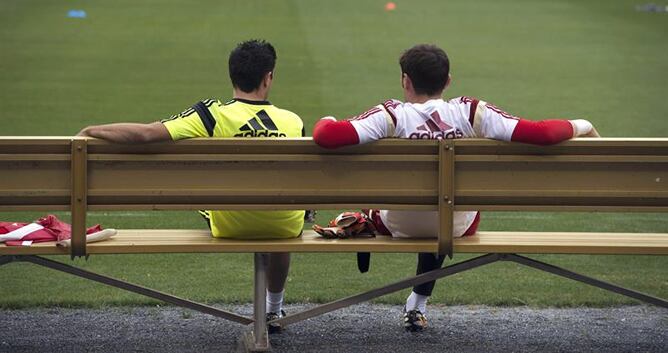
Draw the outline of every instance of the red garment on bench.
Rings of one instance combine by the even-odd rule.
[[[31,241],[35,243],[42,242],[66,240],[71,238],[71,225],[60,220],[54,215],[48,215],[39,219],[33,223],[5,222],[0,222],[0,235],[6,234],[11,232],[33,224],[36,224],[44,228],[34,230],[18,240],[8,240],[4,243],[9,246],[19,246],[23,245],[25,241]],[[86,234],[89,234],[100,231],[103,229],[99,224],[88,228],[87,227]]]

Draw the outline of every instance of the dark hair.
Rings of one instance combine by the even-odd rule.
[[[441,49],[435,45],[421,44],[413,47],[405,51],[400,58],[399,62],[403,73],[407,74],[411,80],[416,93],[432,95],[441,91],[445,88],[449,75],[449,60],[446,53]]]
[[[258,88],[264,77],[267,73],[273,71],[274,69],[277,56],[274,47],[269,43],[263,40],[250,40],[238,44],[236,48],[230,54],[228,63],[229,65],[229,73],[233,86],[240,89],[245,92],[250,92]]]

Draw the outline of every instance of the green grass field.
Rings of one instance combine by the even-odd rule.
[[[227,75],[227,54],[241,40],[264,37],[276,46],[279,58],[270,101],[301,115],[309,132],[317,119],[323,115],[351,116],[387,98],[401,98],[397,58],[406,47],[422,42],[438,44],[450,54],[453,82],[445,96],[469,95],[484,99],[526,118],[578,117],[590,119],[604,136],[668,137],[666,86],[668,79],[668,14],[635,12],[635,6],[644,1],[550,1],[506,0],[397,1],[396,11],[383,11],[385,1],[175,1],[95,1],[7,0],[0,2],[0,123],[1,135],[73,135],[86,125],[122,121],[148,122],[168,117],[204,98],[230,99],[231,88]],[[73,262],[78,266],[205,302],[248,302],[251,298],[251,255],[203,254],[195,255],[97,256]],[[436,289],[432,302],[450,304],[530,305],[535,306],[603,306],[635,303],[628,299],[509,264],[497,264],[446,279]],[[289,302],[318,302],[333,299],[414,273],[414,254],[374,255],[370,274],[357,274],[353,254],[295,254],[286,297]],[[9,264],[0,268],[0,307],[137,305],[157,302],[26,264]],[[487,230],[542,230],[667,232],[667,214],[582,214],[485,213],[481,228]],[[662,297],[668,297],[668,259],[649,256],[545,256],[535,257]],[[93,213],[90,221],[110,227],[202,228],[203,224],[194,213],[99,213]],[[40,213],[0,213],[1,220],[30,221]],[[381,298],[382,302],[401,303],[408,290]],[[85,9],[87,18],[67,18],[70,9]],[[322,212],[318,220],[325,221],[334,213]],[[468,258],[457,254],[456,262]]]

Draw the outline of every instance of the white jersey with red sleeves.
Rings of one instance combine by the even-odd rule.
[[[510,141],[519,119],[483,101],[466,97],[460,97],[447,101],[436,99],[419,104],[389,100],[349,120],[359,136],[359,143],[366,143],[388,137],[415,139],[450,139],[479,137]],[[394,237],[432,238],[437,236],[436,231],[439,225],[437,212],[381,210],[380,215],[384,224]],[[457,237],[462,236],[474,221],[477,212],[455,212],[453,234]]]
[[[466,97],[461,97],[446,101],[437,98],[420,104],[412,103],[405,103],[395,100],[390,100],[372,108],[366,112],[350,119],[362,144],[383,138],[390,137],[417,139],[446,139],[478,137],[509,141],[518,122],[518,118],[511,115],[486,102]]]

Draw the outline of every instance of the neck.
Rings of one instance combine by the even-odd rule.
[[[424,103],[430,100],[436,99],[440,99],[443,97],[439,94],[435,95],[411,95],[406,97],[406,101],[410,103]]]
[[[245,92],[241,90],[235,88],[233,91],[233,99],[242,99],[254,101],[266,101],[268,97],[268,92],[265,90],[259,89],[249,92]]]

